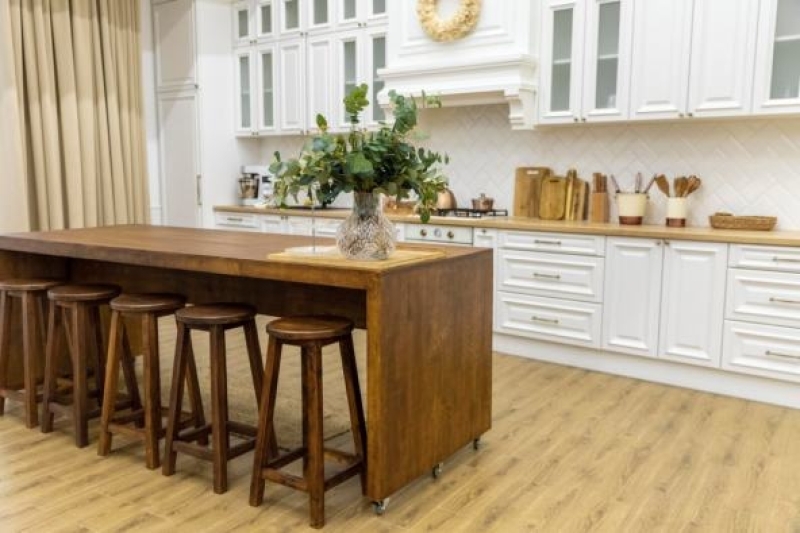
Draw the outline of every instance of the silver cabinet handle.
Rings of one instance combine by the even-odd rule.
[[[800,304],[800,301],[796,300],[785,299],[783,298],[770,297],[768,301],[776,303],[797,304],[795,305]]]
[[[535,239],[534,242],[536,244],[550,245],[557,246],[561,246],[562,242],[558,240],[553,240]]]
[[[560,279],[560,275],[555,274],[546,274],[538,273],[534,272],[533,275],[534,278],[538,278],[549,279],[559,280]]]
[[[196,174],[196,203],[198,207],[202,207],[202,197],[201,184],[202,178],[200,174]]]
[[[775,262],[783,262],[796,263],[800,263],[800,259],[796,258],[783,257],[777,256],[773,256],[772,261]]]
[[[531,319],[532,321],[551,324],[558,325],[559,321],[556,319],[552,319],[544,318],[536,316],[532,316]]]
[[[800,356],[788,354],[777,352],[770,350],[766,350],[765,353],[766,356],[772,356],[781,357],[800,360]]]
[[[229,216],[225,219],[229,222],[242,222],[244,218],[240,217],[233,217]]]

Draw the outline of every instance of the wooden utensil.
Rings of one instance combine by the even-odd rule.
[[[537,217],[539,208],[541,183],[543,177],[550,175],[550,169],[546,167],[518,167],[515,172],[515,183],[513,215],[523,217]]]
[[[541,192],[539,207],[539,218],[547,220],[560,220],[564,218],[566,201],[567,178],[558,176],[549,176],[542,179]]]
[[[675,178],[674,183],[675,197],[683,197],[686,191],[688,180],[685,176],[679,176]]]
[[[685,192],[685,196],[689,195],[700,187],[701,183],[701,179],[694,175],[690,175],[688,179],[687,187]]]
[[[670,197],[670,187],[669,182],[667,178],[664,174],[659,174],[656,178],[656,183],[658,188],[665,196]]]

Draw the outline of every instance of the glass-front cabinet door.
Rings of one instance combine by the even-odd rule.
[[[627,117],[630,63],[630,51],[632,24],[632,2],[628,0],[588,0],[586,15],[586,35],[582,101],[580,120],[595,121],[618,120]]]
[[[251,14],[251,1],[241,1],[234,4],[233,14],[234,36],[234,43],[238,46],[250,45],[255,37],[252,17]]]
[[[274,36],[275,32],[275,14],[273,0],[259,0],[257,4],[256,15],[256,28],[258,39],[270,38]]]
[[[800,0],[761,0],[759,24],[754,95],[754,112],[762,114],[800,113]]]
[[[300,0],[279,0],[281,8],[280,19],[280,25],[281,33],[286,35],[299,34],[303,28],[301,26],[303,18],[303,8],[306,4]]]
[[[258,124],[257,129],[260,134],[266,134],[275,133],[277,128],[276,111],[276,75],[277,67],[274,46],[261,46],[256,53],[257,61],[258,81],[257,85],[258,89]]]
[[[253,119],[254,99],[253,91],[252,60],[253,54],[248,50],[240,51],[235,54],[236,70],[236,135],[254,135],[255,131]]]
[[[373,125],[386,119],[384,111],[378,103],[377,95],[383,89],[385,84],[378,74],[378,70],[386,67],[386,34],[382,32],[368,33],[368,43],[366,72],[369,72],[369,93],[370,104],[368,124]]]
[[[308,30],[323,30],[331,27],[332,17],[332,5],[335,0],[307,0],[309,3],[309,15]]]
[[[344,107],[343,98],[359,85],[364,79],[360,60],[363,43],[361,32],[356,31],[340,34],[337,38],[338,47],[337,58],[337,64],[339,71],[337,88],[340,92],[340,97],[335,100],[340,108],[337,113],[340,117],[339,126],[343,130],[349,127],[351,123],[350,119]],[[367,117],[362,113],[360,118],[363,122]]]
[[[574,0],[546,0],[543,4],[543,23],[541,49],[541,62],[542,74],[541,78],[540,119],[541,123],[553,123],[578,122],[580,113],[583,58],[584,3]]]

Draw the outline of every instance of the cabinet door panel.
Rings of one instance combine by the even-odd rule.
[[[194,88],[197,82],[195,36],[195,16],[194,2],[190,0],[174,0],[153,6],[153,23],[156,46],[155,54],[156,86],[157,90],[174,90],[184,88]]]
[[[255,129],[253,119],[255,106],[254,105],[254,93],[253,88],[256,84],[253,78],[253,60],[254,56],[248,49],[235,53],[236,69],[236,77],[235,81],[236,101],[235,105],[236,121],[236,131],[237,135],[252,135]]]
[[[541,80],[540,119],[541,123],[562,123],[579,121],[583,63],[585,3],[573,1],[552,0],[543,4],[542,17],[541,65],[542,71]]]
[[[602,301],[603,272],[604,258],[508,250],[504,249],[500,253],[498,269],[501,289],[517,292],[525,292],[547,296],[598,302]]]
[[[800,112],[800,4],[795,0],[761,0],[756,58],[754,96],[754,114],[779,114]]]
[[[308,123],[307,127],[313,131],[317,131],[316,120],[317,113],[326,117],[332,127],[336,122],[336,112],[333,104],[335,92],[330,89],[335,85],[334,66],[334,55],[333,50],[334,42],[330,37],[308,38],[306,53],[308,61],[307,71],[308,95]]]
[[[660,337],[660,355],[664,358],[699,365],[719,367],[720,363],[726,280],[727,248],[726,244],[672,241],[665,251]]]
[[[278,48],[280,71],[280,91],[279,100],[281,104],[279,113],[281,129],[284,133],[293,132],[302,132],[304,128],[305,90],[305,39],[294,39],[279,44]]]
[[[616,120],[627,118],[629,103],[630,53],[632,26],[633,0],[590,0],[586,13],[586,39],[583,83],[582,114],[587,120],[596,121]]]
[[[695,0],[692,37],[689,111],[696,116],[722,116],[741,115],[750,112],[752,99],[752,84],[755,55],[755,43],[757,27],[758,3],[750,0]]]
[[[685,112],[688,86],[692,0],[636,0],[634,6],[634,25],[631,80],[631,119],[677,118]]]
[[[258,50],[256,57],[258,68],[258,107],[258,129],[260,133],[273,133],[277,130],[276,109],[275,101],[276,91],[276,71],[275,48],[271,47],[263,47]]]
[[[642,239],[608,238],[606,253],[606,269],[604,295],[603,326],[602,347],[607,350],[642,356],[655,357],[657,353],[658,339],[658,319],[661,294],[662,248],[660,240]]]

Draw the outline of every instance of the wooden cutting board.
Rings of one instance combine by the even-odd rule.
[[[515,172],[515,182],[514,197],[513,216],[528,217],[538,217],[541,183],[543,177],[550,175],[550,169],[546,167],[518,167]]]
[[[542,179],[539,207],[539,218],[546,220],[560,220],[564,218],[565,212],[567,192],[567,180],[565,177],[553,176],[548,176]]]

